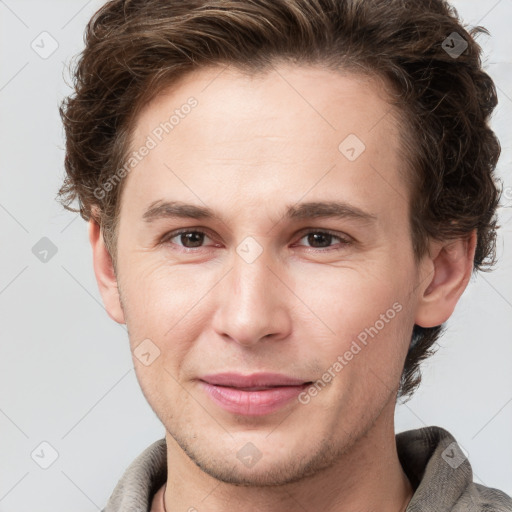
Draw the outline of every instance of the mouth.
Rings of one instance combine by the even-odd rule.
[[[279,388],[286,387],[291,387],[289,386],[280,385],[268,386],[259,386],[247,387],[231,386],[221,385],[217,385],[215,386],[226,388],[237,389],[243,391],[260,391]],[[305,383],[299,386],[304,386],[307,384],[311,384],[309,383]],[[297,386],[296,384],[295,387]]]
[[[199,379],[213,385],[237,388],[241,389],[260,388],[264,389],[282,386],[300,386],[312,382],[281,374],[264,372],[248,375],[244,375],[232,372],[225,372],[223,373],[206,375]]]
[[[276,412],[294,399],[313,382],[306,381],[279,374],[262,373],[247,376],[231,373],[203,376],[199,381],[203,389],[212,401],[226,411],[235,414],[250,416],[259,416]]]

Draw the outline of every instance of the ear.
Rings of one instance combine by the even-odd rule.
[[[89,239],[92,247],[94,271],[100,292],[108,315],[115,321],[121,324],[125,323],[124,313],[122,308],[117,281],[111,257],[104,243],[103,233],[98,223],[92,216],[89,222],[88,229]]]
[[[453,241],[432,243],[430,254],[427,258],[427,264],[430,268],[427,278],[421,288],[416,314],[415,323],[422,327],[434,327],[442,324],[451,316],[458,301],[470,280],[472,273],[477,238],[475,229],[467,238],[459,239]]]

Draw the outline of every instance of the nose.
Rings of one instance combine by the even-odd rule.
[[[263,340],[277,340],[285,338],[289,335],[291,328],[291,320],[289,312],[290,304],[294,297],[292,292],[286,286],[286,276],[277,270],[277,265],[267,256],[268,252],[264,250],[262,254],[252,262],[247,261],[242,257],[235,255],[232,269],[219,285],[217,292],[218,306],[214,320],[214,330],[225,339],[249,347],[257,344]]]

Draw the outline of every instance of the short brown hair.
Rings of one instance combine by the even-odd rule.
[[[100,198],[94,192],[120,169],[127,156],[137,113],[154,96],[189,71],[209,65],[232,65],[248,72],[266,71],[279,59],[299,64],[321,64],[383,78],[394,93],[396,109],[403,118],[402,141],[412,187],[410,214],[411,233],[415,257],[419,259],[426,251],[429,238],[447,240],[466,236],[477,229],[477,244],[473,270],[489,270],[495,262],[496,212],[500,196],[494,173],[500,152],[500,144],[487,122],[498,100],[492,79],[481,68],[481,48],[473,38],[480,32],[489,33],[480,25],[467,31],[462,25],[454,8],[441,0],[164,0],[111,0],[95,13],[86,27],[85,46],[73,71],[74,94],[63,100],[60,110],[66,134],[65,180],[57,195],[63,206],[89,220],[95,207],[99,215],[93,217],[102,226],[105,242],[116,268],[117,226],[123,180]],[[443,325],[426,329],[415,324],[411,337],[411,348],[406,358],[397,398],[410,397],[421,381],[420,362],[434,353],[432,346],[441,334]],[[466,49],[458,56],[449,51],[456,39]],[[76,197],[79,202],[79,210],[70,206]]]

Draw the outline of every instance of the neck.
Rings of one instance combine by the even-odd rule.
[[[280,486],[264,487],[234,485],[217,480],[204,472],[184,453],[168,432],[166,436],[168,455],[168,477],[164,499],[166,512],[176,512],[180,510],[202,510],[206,505],[210,512],[223,512],[237,508],[250,512],[277,512],[286,509],[321,510],[325,512],[368,512],[374,510],[381,512],[404,512],[414,492],[412,487],[402,468],[397,455],[394,427],[394,406],[384,411],[371,428],[354,442],[333,465],[299,481]]]

